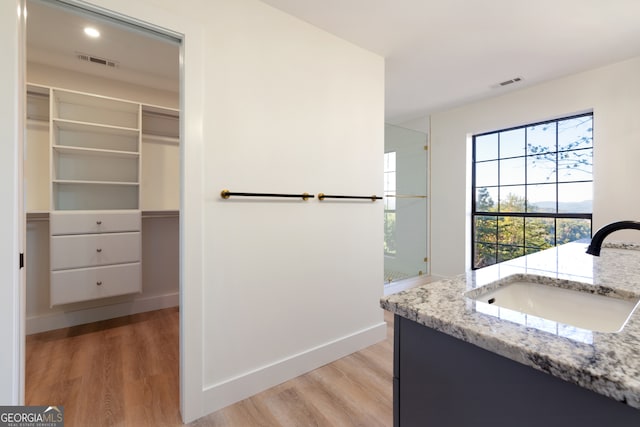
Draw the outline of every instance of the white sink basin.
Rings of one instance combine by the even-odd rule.
[[[638,296],[606,288],[581,283],[529,275],[518,275],[469,291],[465,295],[471,299],[491,305],[501,307],[557,322],[596,332],[620,332],[635,309],[640,299]]]

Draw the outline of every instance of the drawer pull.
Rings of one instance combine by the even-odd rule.
[[[96,250],[98,253],[102,252],[102,249],[101,248],[97,248]]]
[[[100,220],[96,221],[97,226],[98,225],[101,225],[103,223],[101,222],[103,221]]]
[[[97,281],[96,284],[97,286],[101,286],[103,282],[101,281]]]

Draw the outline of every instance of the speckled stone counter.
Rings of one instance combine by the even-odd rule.
[[[586,284],[601,289],[599,293],[616,292],[623,295],[640,295],[640,245],[616,243],[605,244],[599,258],[584,253],[588,244],[571,243],[565,245],[478,270],[456,277],[431,283],[381,298],[381,307],[405,318],[495,353],[640,409],[640,307],[635,311],[620,333],[599,333],[522,314],[503,316],[497,311],[487,310],[486,305],[464,297],[466,292],[495,281],[517,274],[536,275]]]

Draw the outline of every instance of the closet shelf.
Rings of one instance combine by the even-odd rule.
[[[101,124],[65,119],[55,118],[51,120],[55,126],[60,130],[77,131],[84,132],[103,133],[115,135],[132,136],[138,136],[141,131],[137,128],[133,128],[109,125],[107,124]]]
[[[70,146],[60,145],[53,145],[53,149],[57,152],[63,154],[76,154],[98,156],[102,156],[124,158],[130,158],[134,159],[139,157],[141,153],[137,152],[114,150],[100,149]]]
[[[115,98],[96,94],[92,94],[66,89],[54,89],[55,101],[59,106],[65,105],[70,106],[74,106],[82,108],[89,108],[98,109],[102,111],[114,111],[128,113],[138,115],[139,104],[133,101]]]
[[[53,184],[74,185],[96,185],[127,186],[139,186],[139,182],[132,182],[110,181],[104,181],[82,180],[52,180]]]

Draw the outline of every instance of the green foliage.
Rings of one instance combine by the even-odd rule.
[[[512,193],[508,193],[505,197],[500,199],[500,212],[525,212],[525,199]]]
[[[476,210],[480,212],[487,212],[491,211],[495,207],[495,203],[491,197],[489,192],[486,187],[478,188],[478,194],[476,204]]]
[[[568,242],[590,237],[591,233],[590,221],[581,219],[560,219],[531,217],[475,215],[475,253],[474,266],[478,268],[511,259]],[[508,212],[525,212],[525,199],[513,194],[508,194],[501,203],[501,211]],[[497,211],[493,203],[489,203],[490,197],[479,188],[478,206],[482,203],[490,207],[485,211],[492,212]]]
[[[591,237],[591,225],[589,220],[583,219],[557,219],[557,244],[562,244],[577,240],[583,239]]]
[[[385,212],[384,231],[384,253],[388,255],[395,255],[396,253],[395,227],[396,221],[396,216],[395,212]]]

